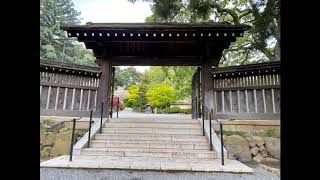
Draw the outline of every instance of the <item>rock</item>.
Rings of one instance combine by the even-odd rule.
[[[60,121],[50,120],[51,119],[48,119],[40,121],[40,125],[41,129],[42,129],[47,132],[59,132],[59,130],[63,128],[64,126],[65,128],[65,126],[64,122]]]
[[[43,145],[48,146],[53,146],[55,141],[56,135],[56,133],[50,132],[48,132],[45,136],[45,138],[43,142]]]
[[[45,132],[40,130],[40,143],[41,145],[44,144],[45,140],[46,134]]]
[[[268,155],[266,150],[264,150],[262,151],[259,152],[263,155],[262,156],[266,158]]]
[[[63,132],[62,132],[58,134],[57,134],[54,145],[51,151],[50,155],[52,156],[67,155],[69,153],[71,140],[71,131],[67,131]],[[77,138],[75,133],[75,139]]]
[[[265,162],[277,162],[278,164],[279,160],[274,158],[266,157]]]
[[[266,151],[272,155],[272,157],[277,158],[275,159],[280,159],[280,139],[278,138],[266,137],[265,140],[265,145]]]
[[[254,157],[253,156],[253,161],[258,162],[256,163],[260,163],[266,159],[259,153]]]
[[[260,153],[261,152],[266,150],[264,146],[261,146],[259,149]]]
[[[40,157],[42,158],[40,159],[49,157],[49,153],[47,151],[43,150],[40,152]]]
[[[252,137],[258,147],[260,147],[264,145],[265,143],[264,139],[262,137],[256,136],[254,136]]]
[[[256,156],[258,154],[259,150],[260,149],[256,146],[255,145],[252,149],[251,147],[251,151],[252,155]]]
[[[248,142],[249,143],[249,147],[251,147],[251,148],[255,146],[256,146],[256,142],[255,141],[252,137],[249,136],[245,138]]]
[[[44,151],[48,152],[49,155],[52,149],[52,147],[48,146],[47,146],[43,148],[43,152]]]
[[[238,154],[240,157],[240,161],[247,162],[252,160],[251,152],[250,150],[248,141],[242,137],[238,135],[230,135],[232,136],[227,136],[225,142],[225,146],[228,152],[229,157],[233,159],[235,154]]]

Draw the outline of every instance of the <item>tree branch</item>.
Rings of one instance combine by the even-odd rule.
[[[230,9],[223,8],[218,4],[216,2],[212,2],[212,7],[218,9],[216,10],[220,13],[226,13],[230,15],[233,19],[233,21],[235,25],[239,25],[240,23],[239,17],[236,12]]]

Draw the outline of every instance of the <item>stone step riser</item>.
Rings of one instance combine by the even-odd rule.
[[[135,120],[129,119],[110,119],[109,122],[112,123],[160,123],[177,124],[198,124],[200,123],[196,120],[158,120],[160,119],[156,120],[142,119],[133,119]]]
[[[202,145],[184,144],[121,144],[103,143],[99,143],[91,142],[90,145],[91,148],[148,148],[171,149],[180,149],[199,150],[209,150],[209,149],[208,145]]]
[[[115,144],[147,144],[164,145],[162,144],[169,145],[205,145],[209,144],[205,141],[162,141],[144,140],[95,140],[91,141],[91,144],[98,143]]]
[[[105,126],[103,127],[108,128],[169,128],[180,129],[184,129],[188,128],[190,129],[192,128],[199,129],[201,128],[200,124],[171,124],[153,123],[107,123],[103,125]]]
[[[81,155],[85,155],[102,156],[111,156],[130,157],[137,157],[164,158],[179,158],[183,159],[183,158],[187,159],[191,157],[194,159],[213,159],[217,158],[217,155],[214,153],[188,153],[180,152],[182,153],[174,152],[129,152],[117,152],[111,151],[113,152],[97,151],[83,151],[85,150],[81,151]]]
[[[145,128],[103,128],[102,131],[102,133],[119,134],[128,134],[132,133],[137,134],[170,134],[175,135],[173,134],[196,135],[200,135],[202,134],[200,130],[198,129],[167,129]]]
[[[178,141],[197,142],[201,142],[206,143],[207,141],[205,137],[204,136],[186,137],[182,137],[184,136],[179,137],[173,136],[174,137],[168,136],[162,136],[164,137],[158,136],[137,136],[139,137],[132,135],[134,136],[123,136],[111,135],[113,136],[108,135],[102,136],[104,135],[96,135],[95,138],[95,140],[116,140],[135,141]]]

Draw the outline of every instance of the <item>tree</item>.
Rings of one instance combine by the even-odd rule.
[[[139,97],[138,93],[139,91],[139,87],[135,85],[131,86],[128,90],[128,95],[125,99],[124,102],[125,106],[133,108],[137,107],[139,101]]]
[[[120,68],[116,69],[115,74],[115,84],[116,88],[118,86],[126,87],[124,88],[127,89],[131,86],[133,85],[137,85],[139,82],[139,78],[140,80],[141,73],[136,71],[137,70],[133,67],[128,67],[130,68],[123,69],[121,70]]]
[[[163,108],[162,109],[167,107],[172,103],[176,102],[175,92],[174,88],[164,83],[163,83],[156,86],[150,90],[147,94],[147,100],[149,104],[153,107],[159,108]]]
[[[243,64],[260,61],[280,61],[280,0],[185,0],[143,0],[153,2],[151,9],[153,14],[149,17],[146,18],[146,22],[222,22],[234,24],[245,24],[253,26],[244,36],[231,45],[229,49],[225,50],[222,57],[221,63],[230,64]],[[137,0],[129,0],[134,3]]]
[[[80,12],[76,11],[73,4],[71,0],[41,0],[40,3],[40,59],[50,60],[57,61],[62,61],[68,63],[72,63],[84,65],[88,65],[97,66],[94,62],[95,58],[93,55],[92,51],[85,49],[81,44],[70,38],[66,38],[63,31],[60,27],[65,26],[79,24],[80,22],[79,18]]]

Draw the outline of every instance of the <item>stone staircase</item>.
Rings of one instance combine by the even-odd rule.
[[[169,120],[135,119],[110,119],[110,122],[105,123],[101,134],[96,134],[93,140],[91,140],[89,148],[85,148],[81,150],[80,155],[89,156],[129,157],[133,158],[136,157],[143,157],[149,159],[153,159],[184,160],[191,160],[195,161],[212,160],[218,158],[217,153],[209,150],[209,144],[207,138],[203,136],[201,126],[197,120]]]

